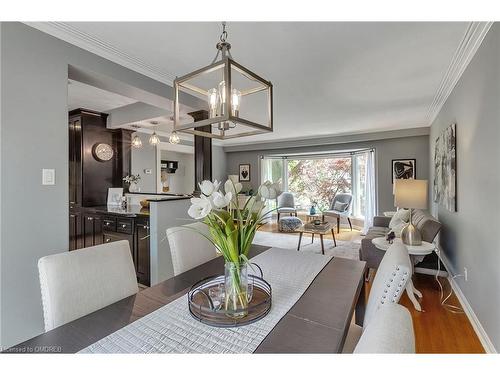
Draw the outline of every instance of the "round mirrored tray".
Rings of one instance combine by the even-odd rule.
[[[258,321],[267,315],[271,308],[272,292],[271,286],[263,278],[253,275],[248,275],[248,282],[252,287],[251,297],[249,301],[245,316],[240,318],[235,318],[230,316],[245,310],[234,310],[228,311],[224,309],[224,275],[207,277],[193,285],[188,293],[188,304],[191,315],[197,320],[208,325],[218,327],[234,327],[246,325]]]

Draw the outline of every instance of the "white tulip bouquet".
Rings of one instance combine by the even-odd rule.
[[[193,198],[188,213],[192,218],[203,221],[209,228],[210,236],[206,236],[223,256],[226,263],[226,273],[228,268],[232,269],[230,282],[226,281],[226,307],[232,303],[234,310],[245,308],[247,304],[246,290],[242,292],[241,285],[240,269],[248,263],[248,253],[257,229],[265,223],[265,218],[272,210],[265,212],[265,200],[274,199],[279,195],[279,186],[268,181],[261,185],[256,193],[248,199],[241,209],[238,203],[238,194],[242,189],[242,184],[227,180],[224,185],[224,192],[219,191],[221,183],[216,180],[212,182],[205,180],[199,184],[202,196]],[[228,283],[234,289],[232,293],[228,293]]]
[[[188,211],[189,216],[198,220],[202,219],[204,223],[208,225],[211,235],[209,239],[223,256],[226,262],[238,263],[245,260],[256,231],[264,222],[266,215],[273,211],[264,212],[266,199],[275,199],[279,193],[279,186],[268,181],[261,185],[255,195],[248,199],[243,208],[239,207],[237,196],[242,189],[242,184],[227,180],[224,185],[224,194],[219,190],[221,183],[216,180],[213,182],[206,180],[199,184],[202,195],[191,199],[192,204]]]

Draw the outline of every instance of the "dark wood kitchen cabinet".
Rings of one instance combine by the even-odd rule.
[[[130,148],[131,131],[123,129],[107,129],[107,114],[84,109],[77,109],[69,113],[69,193],[70,207],[92,207],[106,204],[108,188],[123,186],[122,178],[130,172],[131,155]],[[110,160],[100,160],[95,150],[98,145],[108,147],[113,151]]]
[[[106,206],[108,189],[112,187],[123,187],[123,176],[130,174],[131,160],[131,137],[132,131],[123,129],[110,129],[106,128],[107,114],[84,109],[76,109],[68,113],[69,150],[69,251],[121,240],[128,240],[139,283],[150,286],[149,225],[149,217],[139,214],[132,217],[128,215],[108,213]],[[100,157],[96,150],[103,147],[110,150],[111,157]]]
[[[146,286],[150,286],[150,245],[149,218],[140,216],[132,218],[126,218],[119,216],[105,216],[103,220],[103,242],[108,243],[123,240],[127,240],[129,243],[138,282]]]
[[[102,216],[96,214],[90,213],[84,213],[83,216],[83,247],[87,247],[99,245],[103,243],[103,235],[102,220]]]
[[[69,200],[70,210],[81,206],[82,192],[82,149],[80,145],[82,141],[81,118],[80,116],[76,116],[70,118],[69,123]]]
[[[149,216],[137,215],[133,217],[125,217],[119,214],[107,213],[104,208],[102,210],[90,207],[86,208],[74,209],[70,211],[70,250],[74,250],[83,248],[117,241],[126,240],[129,244],[138,282],[146,286],[150,286],[150,237]]]
[[[140,283],[149,286],[150,284],[150,240],[149,221],[145,220],[138,220],[135,225],[134,238],[134,247],[135,257],[134,255],[137,278]]]
[[[83,247],[82,223],[82,214],[80,210],[71,210],[69,214],[69,250],[75,250]]]

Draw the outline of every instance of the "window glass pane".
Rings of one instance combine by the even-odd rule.
[[[280,185],[280,189],[283,190],[283,163],[284,163],[283,159],[273,159],[263,158],[261,161],[261,184],[267,181],[271,181],[273,183],[277,183]],[[276,200],[268,200],[267,205],[268,209],[274,209],[276,205]]]
[[[352,193],[351,162],[351,157],[333,157],[331,158],[305,159],[287,159],[288,185],[288,191],[294,193],[296,200],[296,204],[300,206],[299,208],[308,209],[314,201],[317,203],[317,207],[321,210],[328,209],[331,199],[338,193]]]
[[[355,187],[356,185],[355,192],[353,199],[353,215],[358,218],[364,218],[365,209],[366,187],[366,170],[367,154],[363,153],[354,156],[355,160],[354,181]]]

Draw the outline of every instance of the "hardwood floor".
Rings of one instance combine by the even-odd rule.
[[[453,313],[441,306],[439,286],[433,276],[417,274],[414,277],[414,286],[424,294],[420,302],[424,311],[420,312],[416,311],[405,293],[399,302],[410,310],[412,316],[416,341],[416,353],[485,353],[482,345],[466,315]],[[360,235],[360,231],[341,228],[340,234],[336,234],[336,238],[345,241],[356,240]],[[276,223],[270,223],[263,226],[259,230],[270,232],[278,232]],[[446,278],[439,278],[445,290],[445,295],[449,294],[450,284]],[[454,293],[448,302],[456,306],[460,305]],[[371,281],[366,284],[366,290],[370,291]],[[374,280],[372,274],[369,280]]]

